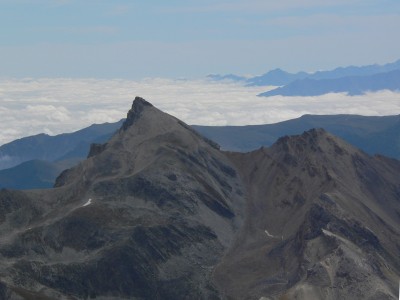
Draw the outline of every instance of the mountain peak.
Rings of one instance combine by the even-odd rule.
[[[136,96],[133,102],[132,107],[128,112],[126,120],[122,125],[122,129],[125,130],[133,124],[141,115],[143,111],[146,107],[153,107],[153,105],[144,99],[140,97]]]
[[[189,152],[200,152],[211,147],[219,152],[219,145],[200,135],[189,126],[176,118],[168,114],[163,112],[141,97],[136,97],[133,102],[131,109],[128,111],[126,120],[118,132],[114,134],[108,142],[104,144],[92,144],[88,156],[92,160],[82,162],[81,164],[71,169],[65,171],[56,179],[55,187],[63,186],[73,182],[83,182],[86,180],[96,180],[103,176],[107,177],[112,176],[116,177],[133,173],[138,169],[145,168],[159,158],[161,152],[173,149],[182,149]],[[111,167],[111,159],[113,162]]]
[[[0,264],[1,268],[0,299],[66,299],[108,298],[121,299],[181,299],[183,294],[189,299],[270,299],[332,299],[395,299],[400,271],[398,256],[400,236],[399,187],[400,170],[398,161],[367,156],[321,129],[313,129],[300,135],[281,138],[274,146],[246,153],[220,152],[180,120],[161,111],[138,96],[133,103],[125,127],[116,133],[107,144],[93,147],[93,156],[58,177],[57,189],[19,192],[0,190]]]
[[[325,129],[319,128],[314,128],[307,131],[304,131],[301,135],[287,136],[287,135],[280,138],[279,138],[275,144],[278,146],[286,145],[286,148],[289,144],[293,145],[300,144],[298,143],[305,145],[314,145],[314,146],[318,144],[318,141],[325,137],[329,136],[329,133],[324,130]]]
[[[272,70],[268,72],[266,73],[269,74],[267,73],[271,74],[287,74],[287,72],[279,68],[277,68]]]
[[[277,150],[280,153],[288,153],[297,157],[307,157],[315,154],[324,156],[326,160],[335,159],[337,155],[361,153],[361,151],[336,136],[333,135],[321,128],[315,128],[304,132],[300,135],[286,136],[279,138],[272,148]]]

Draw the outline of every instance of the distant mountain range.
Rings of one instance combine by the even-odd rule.
[[[302,117],[273,124],[240,126],[193,126],[193,128],[206,137],[217,142],[224,150],[245,152],[254,150],[262,146],[271,146],[280,136],[300,134],[305,131],[314,128],[322,128],[335,135],[340,137],[349,143],[372,155],[376,154],[380,154],[398,159],[400,159],[400,115],[388,116],[370,116],[348,115],[304,115]]]
[[[305,131],[314,128],[322,128],[342,138],[346,141],[372,155],[379,154],[400,159],[400,115],[379,117],[350,115],[306,115],[299,118],[274,124],[241,126],[191,126],[198,132],[209,139],[219,144],[223,150],[244,152],[271,145],[281,136],[300,134]],[[76,164],[87,157],[91,143],[104,143],[121,125],[123,120],[118,122],[94,125],[76,132],[54,136],[39,135],[25,138],[10,143],[0,147],[3,159],[9,158],[8,162],[23,162],[22,164],[0,170],[0,187],[19,189],[44,188],[51,187],[60,171]],[[60,147],[59,143],[65,146]]]
[[[262,75],[247,79],[247,84],[255,86],[263,86],[267,85],[278,86],[286,85],[297,80],[308,79],[318,80],[325,79],[334,79],[346,77],[363,76],[368,76],[380,73],[385,73],[400,69],[400,59],[395,62],[382,65],[377,65],[377,64],[365,66],[356,66],[340,67],[333,70],[323,71],[319,71],[312,73],[301,72],[295,73],[289,73],[279,69],[273,70]]]
[[[245,153],[221,151],[215,144],[178,119],[159,110],[143,99],[136,97],[124,123],[106,143],[93,145],[88,158],[60,174],[53,189],[22,191],[0,189],[0,299],[8,300],[57,299],[161,299],[165,300],[186,299],[271,299],[323,300],[330,299],[373,299],[386,300],[397,299],[400,268],[399,250],[400,246],[400,161],[382,156],[371,156],[322,129],[311,129],[299,135],[280,137],[272,146]]]
[[[113,123],[95,124],[81,130],[71,133],[65,133],[54,136],[50,136],[46,134],[40,134],[19,139],[0,146],[0,170],[12,167],[24,162],[35,159],[53,162],[85,157],[89,150],[90,144],[105,141],[119,128],[123,120]]]
[[[265,96],[265,97],[278,95],[287,96],[316,96],[331,93],[346,93],[349,95],[361,95],[367,92],[374,92],[382,90],[400,91],[400,69],[384,73],[380,73],[372,75],[360,76],[353,76],[330,79],[313,79],[307,78],[294,81],[282,87],[277,88],[270,91],[259,94],[259,96]]]
[[[235,81],[242,81],[246,80],[246,77],[240,76],[233,74],[220,75],[216,74],[211,74],[206,77],[208,78],[215,81],[222,81],[226,80]]]
[[[34,189],[49,188],[53,186],[56,178],[63,170],[76,165],[79,161],[71,161],[71,163],[57,163],[40,160],[29,160],[31,161],[24,162],[14,167],[8,169],[0,170],[0,188],[19,189]]]
[[[5,144],[0,147],[0,188],[26,189],[37,188],[48,188],[53,186],[55,179],[62,170],[73,166],[87,157],[91,143],[102,143],[108,140],[121,125],[123,120],[121,121],[114,123],[95,124],[81,130],[71,133],[62,134],[54,136],[43,134],[22,138],[9,143]]]
[[[243,82],[249,86],[282,86],[278,88],[261,94],[259,96],[273,96],[277,95],[292,96],[313,96],[320,95],[332,92],[344,92],[353,95],[363,94],[369,91],[388,90],[395,91],[400,90],[400,60],[395,62],[383,65],[377,65],[340,67],[329,71],[320,71],[313,73],[302,72],[294,73],[290,73],[277,68],[262,75],[249,78],[232,74],[226,75],[209,75],[210,80],[231,80]]]

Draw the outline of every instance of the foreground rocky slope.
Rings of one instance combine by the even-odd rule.
[[[247,219],[236,244],[218,267],[216,278],[228,297],[240,299],[254,299],[262,295],[274,299],[396,299],[400,261],[399,257],[400,243],[400,176],[400,162],[382,157],[370,157],[322,130],[311,130],[299,136],[281,138],[270,148],[264,148],[243,155],[236,153],[228,154],[239,169],[247,190]]]
[[[312,130],[300,136],[284,137],[271,147],[244,154],[221,152],[216,144],[200,136],[184,123],[158,110],[141,98],[136,98],[123,126],[105,145],[93,145],[88,159],[61,174],[53,190],[21,191],[0,190],[0,299],[293,299],[396,299],[397,283],[400,273],[399,253],[400,249],[400,162],[382,157],[370,157],[322,130]]]

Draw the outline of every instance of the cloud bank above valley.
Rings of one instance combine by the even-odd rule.
[[[305,114],[349,114],[372,115],[391,115],[400,113],[400,93],[385,91],[358,96],[348,96],[344,94],[331,94],[315,97],[257,97],[256,95],[269,89],[265,87],[246,87],[237,83],[215,82],[199,80],[146,79],[138,81],[128,80],[68,79],[64,78],[50,79],[0,79],[0,145],[22,137],[40,133],[55,134],[75,131],[95,123],[114,122],[125,117],[135,96],[141,96],[160,109],[190,124],[203,125],[242,125],[274,123],[298,117]]]

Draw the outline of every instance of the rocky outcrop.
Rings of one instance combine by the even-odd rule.
[[[132,107],[129,111],[127,115],[127,117],[123,124],[121,129],[126,131],[129,127],[133,125],[136,120],[140,118],[141,114],[146,107],[150,107],[153,105],[140,97],[136,97],[133,103]]]

